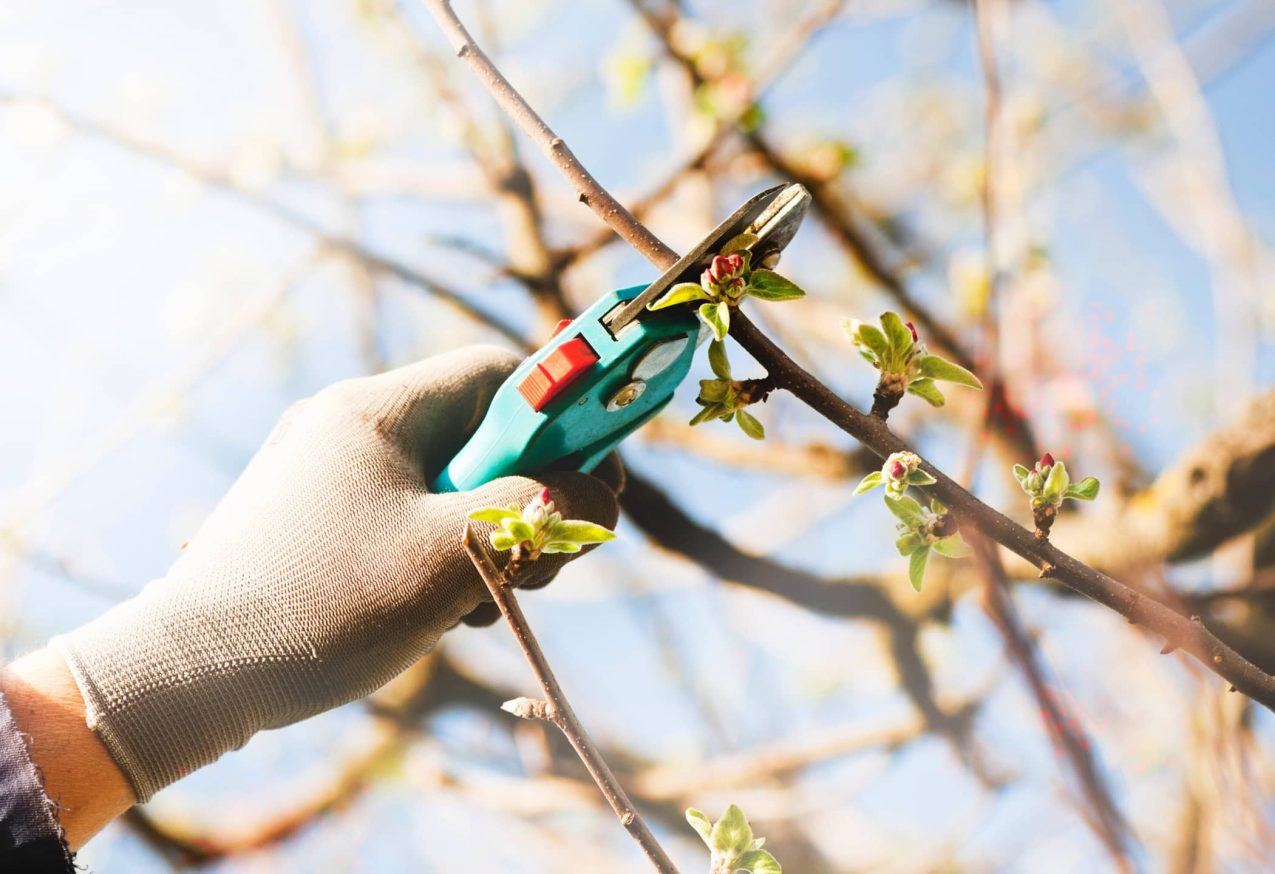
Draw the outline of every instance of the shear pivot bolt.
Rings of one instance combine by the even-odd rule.
[[[646,387],[644,380],[636,379],[626,384],[616,391],[607,402],[606,407],[607,411],[612,412],[617,411],[630,405],[642,395]]]

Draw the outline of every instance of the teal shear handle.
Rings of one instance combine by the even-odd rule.
[[[686,305],[650,310],[651,305],[680,281],[693,281],[728,241],[748,248],[755,264],[773,265],[796,231],[809,206],[810,195],[800,184],[776,186],[752,197],[651,284],[609,292],[571,323],[564,323],[551,341],[524,361],[500,387],[476,433],[436,479],[435,488],[442,491],[470,490],[498,477],[554,470],[590,471],[627,436],[665,407],[690,369],[702,326],[694,307]]]
[[[614,335],[602,319],[648,289],[642,285],[610,292],[555,335],[551,341],[526,359],[498,389],[487,413],[474,435],[436,479],[435,488],[441,491],[469,490],[501,476],[556,470],[591,471],[622,440],[665,407],[691,367],[701,324],[692,309],[676,308],[631,321]]]

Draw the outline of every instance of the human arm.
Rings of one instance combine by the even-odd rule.
[[[0,671],[0,689],[17,729],[23,733],[28,753],[42,778],[44,794],[55,806],[68,846],[74,851],[135,802],[132,790],[100,740],[86,725],[84,701],[63,659],[51,649],[43,648],[22,657]]]
[[[433,647],[442,634],[487,602],[487,591],[459,544],[467,513],[479,507],[526,502],[546,486],[565,513],[611,526],[617,513],[613,487],[590,475],[569,472],[500,479],[467,493],[433,494],[427,484],[477,426],[495,390],[517,361],[506,352],[470,348],[374,377],[338,383],[290,410],[166,576],[149,584],[139,595],[56,640],[33,678],[17,662],[10,671],[36,722],[78,734],[63,723],[68,709],[43,684],[65,689],[65,678],[47,658],[60,657],[82,699],[82,723],[90,732],[81,766],[33,732],[33,755],[62,757],[59,792],[90,779],[103,746],[130,793],[68,806],[66,827],[84,840],[134,798],[142,800],[267,728],[281,727],[360,697],[386,682]],[[532,584],[544,583],[567,558],[552,556],[539,563]]]

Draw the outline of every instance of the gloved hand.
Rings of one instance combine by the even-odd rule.
[[[470,492],[431,494],[426,485],[471,435],[516,359],[500,350],[470,348],[377,376],[338,383],[291,408],[167,575],[94,621],[54,640],[85,698],[88,726],[97,732],[142,802],[179,777],[244,744],[256,731],[287,725],[365,695],[384,684],[432,648],[442,633],[487,600],[488,593],[459,542],[468,512],[478,507],[525,504],[546,485],[564,515],[613,527],[618,512],[612,486],[581,472],[500,479]],[[545,583],[570,556],[551,554],[534,563],[531,584]]]

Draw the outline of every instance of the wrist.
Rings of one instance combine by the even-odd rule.
[[[46,794],[57,806],[58,816],[70,846],[75,850],[136,801],[130,785],[97,735],[87,727],[84,702],[75,681],[60,654],[47,647],[25,656],[0,671],[0,687],[17,726],[23,733],[31,759],[42,774]]]

